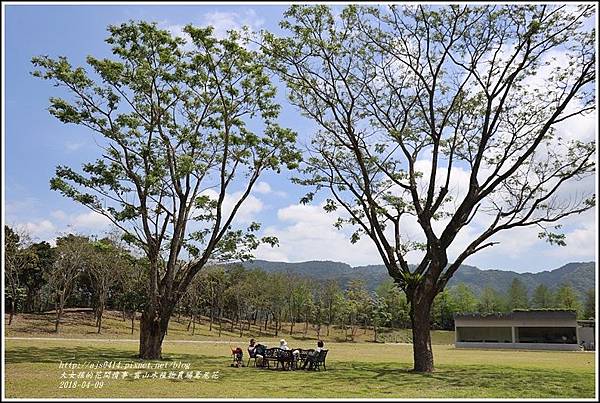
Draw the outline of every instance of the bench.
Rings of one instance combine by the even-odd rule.
[[[279,348],[268,348],[264,351],[263,360],[263,366],[270,367],[270,362],[273,361],[275,362],[278,361],[278,352]]]
[[[322,366],[323,370],[327,370],[326,367],[325,362],[328,351],[329,350],[323,349],[318,354],[315,358],[313,364],[313,369],[316,370],[320,370]]]

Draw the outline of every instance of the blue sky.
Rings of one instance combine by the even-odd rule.
[[[85,129],[61,124],[47,112],[48,97],[59,95],[56,88],[31,76],[31,57],[36,55],[67,56],[74,65],[83,65],[86,55],[109,56],[109,47],[105,42],[107,25],[140,19],[158,22],[160,26],[174,30],[187,23],[215,26],[217,33],[246,24],[257,29],[278,30],[277,25],[286,6],[245,5],[179,5],[175,6],[159,5],[78,5],[68,6],[10,5],[5,8],[5,102],[4,155],[5,189],[4,212],[6,224],[25,227],[37,240],[52,239],[59,234],[72,230],[86,233],[101,232],[106,226],[105,222],[86,209],[50,190],[48,183],[58,163],[75,167],[98,156],[98,149],[91,134]],[[290,172],[279,175],[265,175],[242,214],[242,219],[261,221],[266,233],[279,236],[280,248],[261,248],[257,253],[258,258],[291,261],[314,260],[330,260],[343,261],[352,265],[379,264],[375,248],[366,240],[351,246],[345,234],[331,227],[335,217],[324,214],[318,205],[304,206],[297,203],[305,190],[289,183]],[[536,238],[537,230],[524,230],[506,235],[501,244],[470,259],[467,263],[484,268],[510,269],[522,272],[554,269],[568,262],[595,260],[595,210],[564,223],[568,236],[566,248],[551,247]],[[279,96],[283,107],[280,123],[299,132],[301,142],[306,142],[313,133],[314,124],[299,116],[299,112],[285,102],[285,90],[281,88]],[[588,122],[582,130],[595,130]]]

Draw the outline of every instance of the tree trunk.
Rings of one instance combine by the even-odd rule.
[[[144,359],[161,359],[162,346],[162,342],[164,338],[166,326],[169,318],[161,318],[161,314],[153,310],[147,309],[142,312],[142,316],[140,320],[140,343],[139,358]]]
[[[15,303],[13,299],[11,297],[11,304],[10,302],[11,308],[9,318],[8,326],[9,325],[11,325],[13,318],[13,317],[15,313]]]
[[[55,332],[58,333],[59,331],[59,327],[63,309],[64,303],[64,297],[60,294],[55,303],[56,320],[55,321]]]
[[[136,315],[135,309],[133,312],[132,310],[131,325],[131,334],[134,334],[134,329],[135,313]]]
[[[97,324],[97,333],[100,334],[101,332],[102,322],[103,312],[105,304],[104,300],[102,298],[99,303],[97,317],[96,326]]]
[[[219,329],[219,334],[218,332],[219,337],[221,337],[222,329],[222,321],[221,310],[219,309],[218,321]]]
[[[58,333],[59,331],[59,327],[62,314],[62,307],[58,308],[57,307],[56,315],[55,328],[55,332]]]
[[[328,322],[327,326],[327,330],[326,335],[328,338],[330,334],[330,325]]]
[[[102,321],[102,317],[103,313],[104,312],[100,311],[97,318],[97,333],[99,334],[101,333]]]
[[[195,332],[196,322],[193,314],[192,316],[192,324],[193,322],[192,331],[192,335],[195,335]]]
[[[432,350],[431,346],[430,325],[430,311],[431,307],[429,302],[420,300],[422,301],[414,301],[411,305],[411,317],[414,360],[414,372],[433,372],[434,367]]]

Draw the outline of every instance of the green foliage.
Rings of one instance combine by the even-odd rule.
[[[498,312],[505,312],[505,304],[500,294],[488,285],[483,290],[481,294],[480,299],[478,306],[478,311],[482,313],[487,314]]]
[[[532,298],[532,304],[533,308],[539,309],[544,308],[550,308],[553,304],[554,297],[552,293],[548,287],[541,283],[534,291]]]
[[[435,297],[432,307],[431,317],[433,328],[449,330],[453,329],[454,325],[453,314],[458,310],[454,305],[454,301],[449,291],[448,290],[444,290]]]
[[[529,307],[529,302],[527,289],[523,283],[523,282],[516,278],[512,282],[507,293],[507,306],[509,310],[518,309],[525,309]]]
[[[107,217],[124,232],[124,239],[145,251],[154,262],[163,242],[173,242],[178,245],[170,250],[177,255],[183,246],[192,256],[205,259],[245,259],[262,242],[273,245],[277,241],[272,237],[257,238],[253,233],[259,228],[234,228],[233,218],[259,176],[264,171],[297,168],[301,156],[295,145],[296,133],[277,124],[280,107],[274,100],[275,89],[264,66],[264,55],[248,48],[240,34],[232,31],[227,38],[217,39],[212,36],[212,29],[187,26],[183,29],[190,38],[189,44],[152,23],[132,21],[109,27],[106,42],[111,46],[112,58],[87,57],[88,67],[73,67],[66,58],[33,57],[33,76],[48,80],[64,90],[65,98],[51,97],[49,111],[62,122],[83,126],[102,136],[103,157],[95,162],[83,164],[82,173],[60,165],[50,183],[51,188]],[[244,184],[242,193],[229,212],[224,209],[224,198],[237,179]],[[200,229],[186,233],[188,219],[198,221]],[[177,259],[176,255],[168,260],[168,272]],[[216,194],[206,191],[217,188]]]
[[[11,318],[16,309],[21,309],[23,302],[27,295],[27,290],[23,283],[24,278],[29,276],[32,270],[34,270],[38,263],[38,257],[31,245],[28,234],[24,232],[20,233],[5,225],[4,228],[4,291],[6,298],[11,302]]]
[[[572,310],[577,311],[579,317],[581,314],[582,306],[576,293],[570,284],[566,283],[561,285],[556,292],[556,300],[555,305],[560,308]]]
[[[584,314],[583,314],[585,319],[594,318],[595,318],[595,308],[596,304],[595,297],[595,290],[591,287],[585,294]]]
[[[477,308],[477,300],[473,292],[469,286],[463,283],[460,283],[453,287],[449,290],[452,301],[457,313],[466,313],[475,312]]]

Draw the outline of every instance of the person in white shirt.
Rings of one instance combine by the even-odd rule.
[[[281,339],[279,348],[283,350],[290,350],[290,349],[285,340],[286,339]],[[299,350],[297,349],[296,349],[292,351],[293,356],[294,354],[294,359],[298,359],[297,358],[299,354]]]

